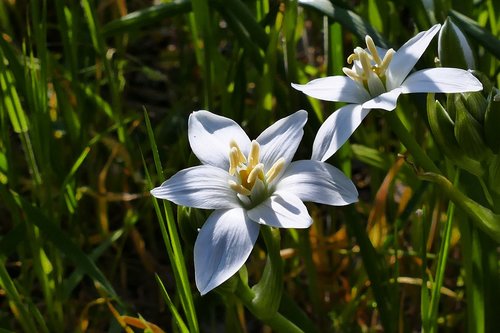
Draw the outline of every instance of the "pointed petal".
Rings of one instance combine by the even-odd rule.
[[[303,136],[303,128],[307,120],[307,112],[303,110],[300,110],[289,116],[279,120],[265,130],[256,140],[260,145],[260,160],[265,166],[265,171],[266,173],[278,159],[282,157],[286,160],[287,164],[291,161]]]
[[[264,224],[269,226],[281,228],[307,228],[312,224],[312,220],[304,204],[296,195],[285,192],[277,191],[268,199],[259,205],[247,212],[249,217],[254,221],[260,224]]]
[[[240,204],[234,191],[229,187],[228,182],[232,177],[225,171],[219,168],[208,165],[202,165],[182,170],[163,183],[162,185],[151,190],[151,194],[156,197],[162,199],[166,199],[180,205],[191,207],[206,209],[220,209],[240,207]]]
[[[244,210],[239,208],[228,210],[218,210],[213,212],[209,217],[201,229],[195,243],[194,250],[195,283],[202,296],[203,295],[223,283],[238,271],[244,264],[248,258],[252,250],[259,233],[259,225],[249,219]]]
[[[418,71],[410,75],[402,84],[403,93],[435,92],[448,93],[454,93],[474,91],[479,91],[483,89],[481,82],[473,75],[469,72],[465,70],[454,68],[432,68]]]
[[[360,105],[354,104],[350,104],[340,108],[327,118],[318,131],[313,144],[312,160],[316,160],[325,161],[330,157],[345,143],[369,112],[369,109],[363,109]]]
[[[391,111],[395,109],[397,104],[397,100],[399,96],[402,92],[402,88],[397,88],[390,91],[377,96],[363,104],[362,107],[368,109],[381,109]]]
[[[387,77],[387,83],[386,81],[387,90],[391,90],[400,86],[424,52],[434,37],[438,32],[440,28],[440,24],[436,24],[428,30],[421,32],[409,40],[395,53],[391,62],[389,65],[386,73]]]
[[[319,78],[311,81],[304,85],[296,84],[292,83],[292,87],[304,93],[309,96],[322,100],[331,101],[337,101],[351,103],[361,103],[369,99],[370,96],[366,90],[361,87],[348,77],[342,76],[329,76],[331,77]]]
[[[358,193],[352,181],[348,178],[338,169],[329,164],[323,162],[311,160],[296,161],[291,163],[276,186],[276,191],[292,193],[305,202],[313,202],[337,206],[342,206],[358,201]]]
[[[192,113],[189,118],[188,125],[188,136],[191,147],[194,153],[202,163],[212,165],[227,170],[229,169],[229,159],[230,141],[235,140],[245,155],[247,154],[250,146],[250,141],[248,137],[241,127],[231,119],[214,114],[210,112],[201,110]]]

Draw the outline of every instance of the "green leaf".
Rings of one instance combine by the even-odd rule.
[[[468,215],[475,224],[494,240],[500,244],[500,215],[494,213],[489,209],[481,205],[467,196],[458,189],[444,176],[434,173],[427,172],[420,175],[420,178],[438,184],[445,194],[461,209]]]
[[[448,17],[442,27],[439,33],[438,46],[439,61],[443,67],[452,67],[466,69],[475,69],[475,62],[473,52],[467,40],[460,29],[456,25],[450,17]]]
[[[464,15],[454,10],[450,10],[450,15],[459,28],[467,34],[472,37],[476,40],[486,49],[492,53],[495,57],[500,58],[500,40],[479,26],[475,21]]]
[[[0,285],[6,295],[9,302],[10,308],[17,314],[16,316],[20,325],[26,333],[32,332],[36,332],[38,331],[32,317],[29,312],[27,308],[26,304],[23,303],[21,296],[18,291],[14,282],[11,278],[5,266],[5,259],[0,256]]]
[[[29,223],[33,223],[39,228],[45,239],[46,239],[53,243],[60,252],[63,253],[79,268],[95,281],[99,283],[110,296],[119,299],[113,288],[107,279],[92,260],[74,243],[68,235],[55,224],[47,218],[42,210],[32,205],[23,198],[14,192],[9,193],[14,199],[19,207],[24,213]],[[6,192],[2,191],[3,196],[7,194]]]
[[[191,0],[177,0],[177,1],[155,5],[148,8],[132,12],[116,20],[110,22],[104,26],[101,31],[104,38],[133,31],[143,27],[155,25],[162,20],[166,18],[188,13],[192,10]]]
[[[466,156],[459,146],[454,133],[454,127],[455,125],[449,115],[440,103],[440,102],[434,99],[434,94],[428,94],[427,103],[427,115],[431,132],[436,143],[440,150],[458,166],[478,176],[482,175],[484,171],[480,163]]]
[[[189,331],[187,327],[177,309],[171,300],[160,278],[156,273],[155,277],[158,284],[163,297],[169,309],[173,316],[178,328],[179,328],[181,332],[185,333],[189,333]]]
[[[379,151],[379,150],[362,145],[358,144],[351,144],[352,153],[355,158],[364,163],[382,170],[389,170],[394,162],[394,160],[391,155]]]
[[[362,41],[366,35],[371,36],[376,45],[388,49],[389,45],[378,31],[376,30],[360,16],[353,12],[333,5],[329,0],[299,0],[299,4],[304,7],[312,8],[334,20],[339,22],[360,38]]]
[[[187,318],[188,325],[191,332],[199,332],[197,317],[190,286],[188,278],[186,266],[180,241],[171,206],[168,201],[163,200],[163,215],[160,210],[157,198],[152,197],[153,204],[157,215],[160,228],[169,259],[173,267],[174,277],[178,288],[178,292],[184,312]],[[162,180],[164,179],[162,167],[157,146],[149,117],[145,108],[144,111],[144,116],[149,143],[152,151],[157,174]],[[151,179],[145,162],[143,158],[144,167],[146,174],[148,188],[152,188]]]
[[[390,281],[390,271],[382,255],[377,252],[370,240],[366,231],[362,226],[359,220],[353,218],[347,225],[348,229],[356,239],[357,243],[360,248],[360,252],[366,271],[371,283],[371,287],[380,315],[380,319],[384,329],[387,332],[396,332],[396,327],[397,309],[395,300],[397,289]],[[350,211],[353,212],[353,207]]]

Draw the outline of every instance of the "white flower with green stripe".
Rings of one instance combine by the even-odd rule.
[[[191,148],[202,164],[180,171],[151,192],[154,197],[169,200],[179,205],[214,210],[200,230],[194,248],[195,279],[198,290],[203,295],[227,280],[241,268],[249,257],[259,233],[260,225],[282,228],[308,228],[312,220],[303,202],[307,201],[338,206],[346,205],[357,201],[358,193],[353,183],[338,169],[323,162],[312,160],[291,161],[303,136],[303,128],[307,120],[307,112],[302,110],[276,122],[254,140],[250,140],[241,127],[233,120],[205,111],[192,112],[188,122],[188,135]]]

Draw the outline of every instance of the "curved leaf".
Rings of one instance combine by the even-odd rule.
[[[332,19],[339,22],[363,40],[366,35],[370,35],[376,44],[384,48],[389,48],[389,44],[385,40],[380,33],[379,33],[368,23],[361,17],[352,11],[335,6],[329,0],[299,0],[299,4],[304,7],[312,8],[318,11]]]
[[[500,40],[478,25],[475,21],[464,15],[451,9],[450,14],[457,26],[468,35],[480,43],[483,47],[489,51],[498,58],[500,58]]]

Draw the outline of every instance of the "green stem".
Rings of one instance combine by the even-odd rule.
[[[443,283],[448,254],[450,243],[453,219],[455,210],[455,206],[453,202],[449,202],[447,214],[448,217],[446,223],[440,246],[438,264],[437,264],[435,280],[433,286],[428,316],[430,325],[430,333],[438,332],[437,320],[438,312],[438,307],[441,294],[441,288]],[[456,172],[455,185],[457,185],[459,181],[459,171]]]
[[[410,133],[401,120],[397,114],[395,110],[391,112],[387,112],[385,118],[391,128],[401,141],[403,144],[412,155],[418,166],[422,167],[426,171],[441,174],[439,169],[420,146],[419,144]]]
[[[266,226],[261,226],[261,234],[265,242],[267,250],[267,261],[260,281],[251,288],[254,293],[252,301],[255,307],[254,308],[259,311],[258,318],[267,317],[272,318],[274,314],[278,311],[283,290],[283,279],[284,271],[282,259],[280,255],[280,233],[279,229]]]
[[[237,288],[235,292],[236,296],[240,299],[247,309],[253,314],[260,320],[271,327],[275,332],[292,333],[302,333],[303,331],[292,322],[279,313],[277,312],[271,317],[265,317],[259,316],[260,311],[254,303],[253,300],[255,295],[253,291],[249,288],[247,284],[239,280]]]

